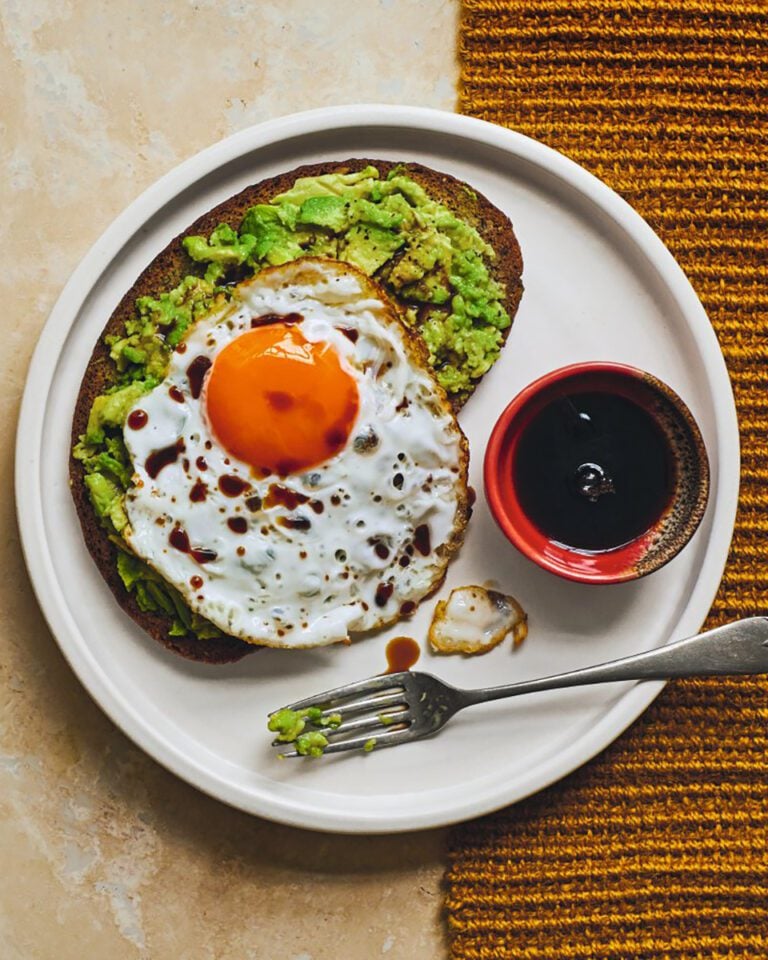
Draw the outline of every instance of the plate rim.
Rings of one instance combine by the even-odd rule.
[[[713,404],[718,467],[711,536],[697,580],[677,621],[677,628],[691,634],[700,628],[718,589],[728,554],[738,503],[740,460],[738,421],[731,383],[717,337],[704,309],[682,268],[646,221],[612,189],[565,155],[519,132],[475,118],[433,108],[363,103],[319,108],[283,116],[246,128],[217,142],[177,165],[148,187],[115,218],[80,261],[56,301],[41,332],[29,366],[18,419],[15,464],[16,513],[23,554],[37,600],[59,648],[85,689],[112,721],[154,760],[203,792],[244,811],[292,826],[349,834],[395,833],[445,826],[498,810],[545,788],[585,764],[622,734],[645,710],[666,684],[660,681],[635,686],[622,695],[589,731],[568,747],[543,760],[523,777],[517,777],[514,787],[431,810],[393,811],[386,819],[369,814],[310,809],[288,797],[270,797],[222,779],[143,723],[94,660],[70,616],[47,549],[39,483],[44,404],[39,403],[41,392],[47,393],[64,341],[89,293],[127,239],[168,201],[220,167],[245,154],[291,138],[353,128],[396,128],[445,134],[495,147],[544,169],[593,202],[635,243],[679,308],[703,358],[708,386],[718,401]]]

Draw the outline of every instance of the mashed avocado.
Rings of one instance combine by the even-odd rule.
[[[265,265],[278,265],[303,255],[328,256],[348,261],[381,281],[406,307],[406,320],[420,331],[430,351],[430,362],[446,392],[459,396],[471,390],[474,382],[489,370],[499,355],[504,331],[511,321],[503,306],[505,289],[491,278],[489,267],[496,255],[475,229],[429,195],[424,188],[397,168],[382,180],[374,166],[349,174],[335,173],[297,180],[293,187],[267,203],[251,207],[237,230],[223,223],[208,237],[185,237],[184,246],[191,259],[205,266],[205,281],[218,283],[232,267],[254,271]]]
[[[303,756],[320,757],[330,742],[322,731],[336,729],[341,723],[342,717],[336,713],[325,716],[320,708],[312,707],[303,710],[281,709],[270,715],[268,722],[268,729],[276,734],[276,740],[287,743],[293,743],[298,753]],[[307,726],[315,728],[307,730]]]
[[[373,165],[358,171],[298,179],[291,188],[268,202],[250,207],[237,229],[223,222],[208,236],[187,236],[182,243],[197,271],[185,277],[174,289],[139,299],[123,333],[105,338],[117,372],[114,384],[94,401],[85,432],[72,453],[83,464],[87,489],[96,513],[117,547],[117,571],[142,610],[172,617],[171,636],[194,635],[202,639],[222,636],[213,624],[191,612],[177,592],[144,563],[130,553],[120,534],[128,521],[122,505],[132,472],[121,435],[126,414],[139,397],[153,389],[164,378],[170,353],[197,320],[228,302],[231,286],[268,265],[278,265],[302,256],[325,256],[348,261],[381,282],[406,308],[406,321],[421,332],[438,380],[450,395],[463,398],[498,359],[504,332],[511,322],[503,306],[505,291],[489,274],[496,254],[473,227],[458,217],[398,167],[382,179]]]

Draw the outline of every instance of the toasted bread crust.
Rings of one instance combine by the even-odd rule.
[[[166,246],[145,269],[117,305],[95,346],[83,377],[73,417],[72,447],[85,431],[92,402],[113,383],[115,369],[104,341],[105,336],[119,332],[134,313],[136,298],[143,296],[152,296],[174,287],[192,270],[193,264],[183,248],[181,239],[190,235],[211,233],[222,221],[238,227],[247,210],[256,203],[265,203],[292,186],[298,178],[337,172],[352,172],[373,164],[383,177],[394,167],[401,166],[433,196],[475,227],[497,253],[492,276],[506,287],[505,307],[511,318],[515,315],[522,293],[522,259],[518,242],[507,217],[486,199],[455,178],[414,163],[403,164],[366,159],[306,165],[248,187],[200,217]],[[126,590],[117,572],[115,560],[116,548],[108,538],[93,509],[83,480],[84,472],[82,464],[70,456],[70,486],[86,544],[100,572],[124,611],[154,639],[185,658],[211,663],[233,662],[258,648],[234,636],[202,641],[194,637],[174,637],[169,635],[170,617],[140,610],[133,595]],[[459,508],[462,533],[471,509],[466,501]],[[446,547],[447,557],[458,549],[462,536],[456,535]],[[419,337],[411,337],[418,355],[422,358],[426,349]],[[462,446],[463,469],[468,461],[468,447],[465,439]],[[457,410],[467,398],[468,394],[452,404]],[[393,299],[385,294],[385,302]]]

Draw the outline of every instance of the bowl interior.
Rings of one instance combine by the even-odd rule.
[[[649,574],[671,560],[691,538],[703,516],[709,492],[709,464],[703,440],[693,416],[678,395],[653,375],[623,364],[589,363],[564,367],[543,376],[520,392],[503,412],[492,433],[486,453],[484,475],[487,499],[495,519],[506,536],[521,552],[547,570],[572,580],[595,583],[619,583]],[[514,481],[514,465],[522,434],[534,418],[555,399],[575,394],[603,392],[628,399],[645,411],[656,423],[667,449],[670,495],[665,508],[647,530],[620,546],[602,550],[580,550],[550,539],[527,515]]]

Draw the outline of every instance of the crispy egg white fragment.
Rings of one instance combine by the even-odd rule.
[[[429,641],[433,650],[442,653],[478,654],[488,652],[511,634],[514,646],[519,646],[527,635],[527,616],[518,602],[512,597],[496,591],[473,585],[460,587],[452,590],[447,601],[438,601],[429,631]]]
[[[300,648],[346,641],[351,633],[370,630],[412,613],[417,603],[442,582],[448,562],[460,544],[470,511],[467,499],[468,446],[445,395],[428,368],[425,346],[404,327],[380,288],[352,267],[331,260],[308,259],[265,270],[236,289],[229,309],[200,320],[173,355],[164,381],[135,404],[148,418],[141,429],[123,431],[135,474],[125,502],[129,525],[124,536],[131,548],[180,592],[190,607],[229,634],[259,645]],[[219,352],[253,326],[252,321],[271,316],[288,316],[307,341],[329,344],[357,386],[360,407],[344,448],[328,460],[297,474],[263,476],[223,448],[207,418],[205,384],[196,398],[189,371],[198,357],[214,363]],[[168,451],[166,464],[156,473],[158,452]]]

